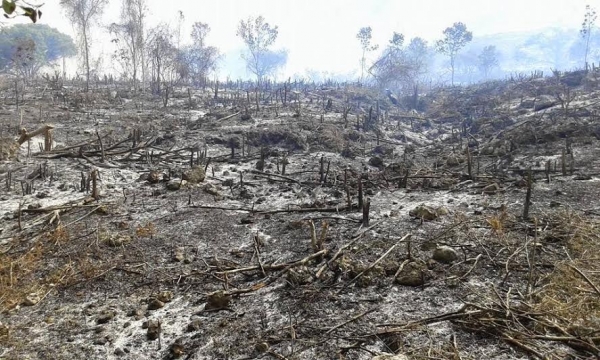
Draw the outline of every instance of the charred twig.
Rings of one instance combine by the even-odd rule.
[[[382,255],[374,262],[368,267],[347,283],[338,291],[338,295],[345,287],[353,283],[359,278],[374,267],[386,257],[400,244],[404,242],[411,237],[411,234],[407,234],[398,241],[393,245]]]

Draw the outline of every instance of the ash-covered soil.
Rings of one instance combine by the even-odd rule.
[[[50,149],[42,134],[24,142],[13,155],[6,153],[0,165],[0,359],[256,359],[461,359],[592,358],[598,355],[598,272],[593,267],[594,251],[600,244],[595,225],[600,211],[600,113],[600,89],[589,79],[568,87],[555,78],[528,78],[449,89],[434,89],[423,97],[425,112],[403,111],[379,91],[336,84],[326,88],[297,83],[286,104],[276,95],[281,89],[265,90],[256,109],[256,100],[246,104],[246,91],[230,86],[215,93],[195,90],[190,105],[187,88],[178,89],[166,108],[158,96],[111,91],[119,84],[100,85],[86,97],[75,84],[42,93],[43,84],[30,88],[18,110],[8,95],[0,112],[3,145],[13,147],[22,126],[30,131],[47,124],[53,125]],[[574,307],[583,306],[582,313],[568,310],[568,289],[559,282],[566,267],[572,269]],[[529,187],[530,201],[524,212]]]

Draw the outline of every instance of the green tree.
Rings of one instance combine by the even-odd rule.
[[[483,73],[486,80],[493,68],[497,67],[499,64],[498,59],[499,55],[497,50],[495,46],[490,45],[483,48],[482,53],[478,56],[479,68]]]
[[[361,44],[362,54],[360,61],[361,69],[361,73],[360,82],[364,81],[364,73],[366,69],[366,54],[369,52],[374,51],[378,49],[378,45],[372,45],[372,29],[369,25],[369,27],[364,27],[360,29],[356,36],[360,43]],[[395,36],[400,34],[394,33],[394,37],[390,42],[390,46],[395,47],[399,46],[394,42],[400,42],[400,47],[404,39],[403,35],[401,38]]]
[[[69,17],[73,25],[77,29],[79,36],[80,48],[83,55],[83,63],[86,73],[86,87],[85,92],[89,91],[90,69],[91,28],[101,15],[107,3],[107,0],[60,0],[60,4],[63,6]]]
[[[404,40],[404,35],[394,31],[392,38],[380,56],[369,69],[369,72],[377,82],[381,88],[400,88],[407,83],[410,72],[410,65],[407,60],[405,52],[403,48]],[[363,59],[361,59],[361,65],[364,64],[365,53],[363,51]],[[370,42],[366,42],[367,47],[370,46]]]
[[[589,47],[591,35],[597,18],[596,10],[588,5],[586,5],[586,11],[580,32],[581,36],[585,39],[586,46],[585,47],[585,56],[584,63],[587,71],[588,65],[587,59],[589,52]]]
[[[76,55],[76,47],[71,37],[62,33],[57,30],[46,25],[20,24],[16,24],[10,27],[0,29],[0,69],[12,72],[20,76],[30,78],[36,76],[41,68],[54,62],[64,57],[70,57]]]
[[[255,18],[251,17],[246,20],[240,21],[236,35],[242,38],[248,49],[248,51],[241,56],[246,62],[248,71],[256,75],[259,84],[263,81],[264,77],[272,73],[274,69],[272,65],[269,61],[265,61],[268,57],[269,49],[273,44],[277,38],[278,34],[278,27],[270,25],[261,15]]]
[[[216,70],[220,56],[218,49],[216,47],[207,45],[207,38],[211,30],[208,24],[200,22],[195,22],[192,27],[191,38],[192,36],[192,45],[188,46],[183,49],[183,55],[185,60],[183,64],[188,67],[187,72],[193,84],[197,86],[204,82],[209,74],[211,72]]]
[[[419,83],[422,77],[428,72],[428,68],[429,64],[428,62],[430,50],[428,47],[427,41],[419,37],[414,37],[416,38],[412,38],[406,49],[407,57],[411,65],[413,71],[412,76],[415,84]]]
[[[457,22],[451,27],[446,28],[443,32],[444,38],[436,42],[436,49],[437,51],[450,57],[451,74],[451,84],[454,85],[455,62],[457,53],[473,39],[472,32],[468,31],[465,24],[461,22]]]
[[[40,19],[43,13],[39,10],[39,6],[33,6],[29,4],[25,1],[19,0],[2,0],[2,6],[5,18],[13,18],[17,16],[25,16],[31,19],[32,22],[36,23],[38,19]]]

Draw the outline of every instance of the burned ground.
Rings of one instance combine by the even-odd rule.
[[[258,101],[232,83],[217,93],[179,89],[166,108],[160,98],[124,91],[114,84],[100,84],[88,97],[73,83],[52,91],[34,83],[18,107],[6,96],[1,113],[2,149],[0,208],[0,358],[17,359],[130,358],[247,359],[370,359],[382,354],[402,354],[411,359],[452,359],[589,358],[599,355],[598,322],[600,318],[598,253],[599,157],[598,139],[600,95],[594,75],[565,74],[549,78],[522,78],[458,88],[433,90],[422,99],[425,112],[408,112],[391,105],[376,90],[337,85],[328,88],[297,84],[282,87],[296,91],[283,97],[280,89],[265,90]],[[35,129],[52,123],[50,147],[36,136],[15,146],[20,128]],[[531,199],[525,212],[528,187]]]

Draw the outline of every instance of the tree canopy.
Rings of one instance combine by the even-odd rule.
[[[63,57],[68,57],[76,55],[76,47],[71,37],[62,33],[57,30],[46,25],[20,24],[17,24],[0,30],[0,67],[3,71],[12,71],[20,75],[30,77],[36,75],[42,67]]]
[[[269,61],[267,56],[270,52],[270,48],[278,37],[278,27],[270,25],[261,15],[255,18],[251,17],[246,20],[241,20],[238,26],[237,35],[242,38],[248,49],[248,52],[242,56],[247,64],[247,69],[252,73],[256,75],[259,83],[262,82],[263,78],[273,73],[281,64],[276,62],[275,66]]]

